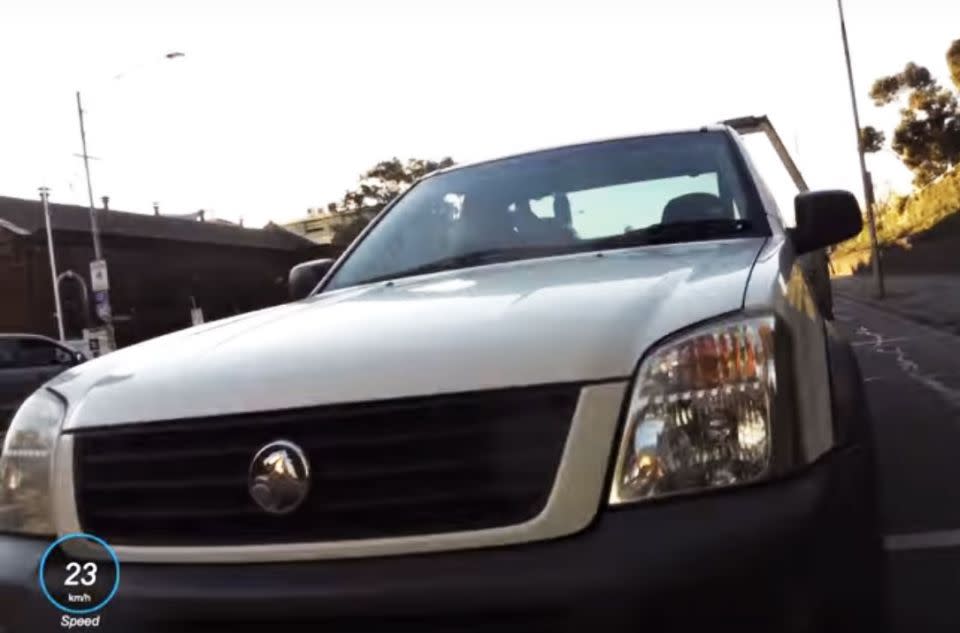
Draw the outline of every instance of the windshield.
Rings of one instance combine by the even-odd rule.
[[[661,231],[655,243],[722,237],[742,232],[760,214],[744,191],[729,140],[721,131],[665,135],[591,144],[530,154],[453,170],[423,180],[402,197],[351,252],[324,288],[331,289],[439,270],[589,250],[651,244],[651,231],[668,225],[709,226],[710,231]]]

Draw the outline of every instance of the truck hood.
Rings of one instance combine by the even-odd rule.
[[[538,384],[614,379],[630,376],[643,352],[656,341],[690,324],[742,308],[745,285],[764,238],[743,239],[657,246],[513,262],[428,275],[338,290],[293,303],[195,327],[121,350],[61,374],[48,385],[68,399],[69,406],[65,428],[104,426],[143,421],[162,420]]]

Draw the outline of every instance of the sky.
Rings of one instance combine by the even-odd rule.
[[[692,126],[748,114],[769,114],[813,188],[860,189],[854,131],[835,0],[546,0],[404,0],[228,0],[84,0],[4,0],[0,10],[0,194],[34,198],[40,185],[49,186],[53,202],[87,203],[74,91],[83,92],[94,196],[110,195],[112,208],[149,213],[157,201],[163,214],[206,210],[212,215],[255,226],[294,219],[341,196],[366,168],[387,157],[453,158],[462,162],[577,141]],[[947,0],[846,0],[845,7],[862,121],[890,132],[897,118],[896,108],[876,109],[866,95],[874,78],[898,71],[909,60],[925,65],[946,84],[945,50],[960,34],[960,4]],[[880,192],[909,189],[910,176],[889,149],[868,159]],[[164,59],[172,50],[186,53],[181,59]]]

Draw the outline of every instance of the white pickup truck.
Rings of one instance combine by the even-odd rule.
[[[131,347],[67,371],[38,390],[16,413],[0,459],[0,625],[28,628],[55,607],[70,613],[72,595],[57,584],[88,581],[93,602],[73,609],[129,630],[204,623],[309,622],[315,630],[725,630],[867,630],[877,610],[878,556],[869,429],[856,362],[825,316],[823,287],[816,293],[798,262],[860,231],[861,211],[849,192],[802,192],[795,199],[796,226],[789,229],[735,131],[759,120],[589,143],[447,169],[424,178],[385,209],[337,261],[302,265],[291,272],[291,287],[301,298],[283,306],[207,324]],[[57,565],[77,564],[71,576],[56,576],[44,551],[57,538]]]

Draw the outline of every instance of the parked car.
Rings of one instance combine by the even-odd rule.
[[[90,533],[112,545],[123,566],[120,596],[105,608],[105,621],[134,628],[183,620],[228,623],[292,619],[330,630],[725,630],[868,630],[879,605],[879,552],[869,428],[856,361],[834,329],[798,263],[801,258],[858,233],[861,214],[853,195],[838,191],[804,192],[796,197],[796,227],[785,229],[778,209],[732,127],[716,125],[691,130],[574,145],[448,169],[421,180],[383,211],[337,261],[297,267],[289,284],[308,296],[282,306],[193,328],[119,351],[52,380],[26,400],[14,418],[0,466],[0,477],[20,482],[3,492],[0,581],[0,622],[26,623],[51,609],[37,584],[36,563],[55,535],[74,535],[61,546],[68,556],[111,563],[101,544],[76,532]]]
[[[84,361],[85,356],[54,340],[41,335],[29,334],[8,334],[0,333],[0,437],[6,430],[7,424],[22,401],[44,383],[61,372]]]

